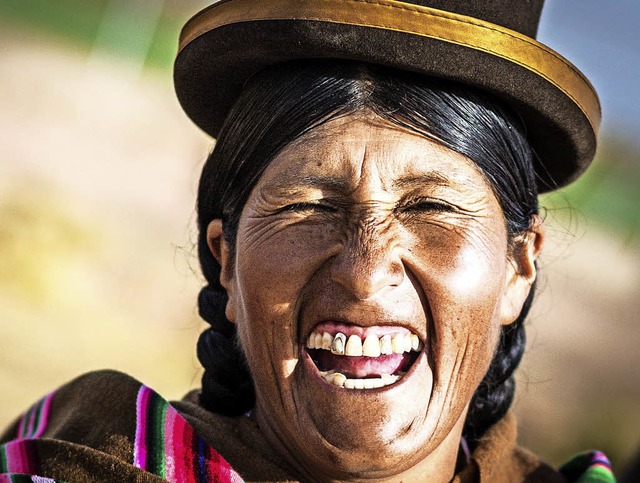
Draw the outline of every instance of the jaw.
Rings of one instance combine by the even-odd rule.
[[[259,396],[257,411],[262,425],[269,425],[273,444],[277,444],[294,466],[306,475],[332,475],[336,479],[389,477],[404,468],[413,466],[419,458],[415,451],[423,452],[429,445],[429,430],[425,427],[433,384],[433,374],[425,350],[419,354],[405,375],[396,383],[380,388],[359,390],[338,387],[324,379],[307,351],[303,348],[300,360],[291,376],[291,384],[287,384],[289,390],[280,401],[289,407],[284,411],[290,421],[277,421],[269,416],[277,412],[270,407],[262,407]]]

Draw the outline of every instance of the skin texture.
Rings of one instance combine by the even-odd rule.
[[[501,325],[515,321],[535,277],[534,262],[543,240],[540,225],[520,241],[520,250],[510,250],[503,213],[488,183],[470,160],[430,140],[366,114],[352,114],[316,128],[282,150],[269,165],[252,192],[242,212],[235,249],[224,243],[220,219],[212,221],[207,232],[210,248],[222,266],[221,281],[228,293],[227,318],[238,325],[239,338],[255,383],[257,402],[254,414],[265,437],[309,481],[424,481],[449,481],[453,475],[464,420],[470,399],[491,362]],[[425,348],[407,375],[394,385],[375,390],[349,390],[333,386],[321,379],[303,344],[317,324],[337,322],[362,326],[406,326],[425,343]]]

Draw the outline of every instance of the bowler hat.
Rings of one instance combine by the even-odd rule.
[[[519,114],[525,123],[529,140],[536,154],[536,169],[541,191],[548,191],[568,184],[584,171],[594,156],[600,116],[599,100],[593,86],[579,70],[556,52],[535,40],[543,0],[219,0],[193,17],[183,28],[174,74],[176,92],[184,109],[194,122],[213,137],[217,136],[228,112],[248,79],[265,67],[295,59],[346,59],[383,65],[475,86],[501,98]]]

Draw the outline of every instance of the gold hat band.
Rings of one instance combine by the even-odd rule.
[[[432,8],[391,0],[234,0],[216,3],[193,18],[185,25],[180,38],[180,51],[197,38],[209,31],[223,26],[245,22],[279,20],[319,21],[353,26],[375,28],[417,35],[455,44],[487,53],[507,60],[537,74],[560,90],[578,106],[589,121],[593,129],[597,133],[601,117],[599,100],[591,83],[567,60],[554,51],[533,39],[510,29],[477,19]]]

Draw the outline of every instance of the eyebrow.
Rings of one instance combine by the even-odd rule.
[[[395,189],[414,189],[423,187],[426,185],[449,186],[452,180],[450,178],[439,172],[432,171],[424,174],[401,177],[392,183],[392,187]]]

